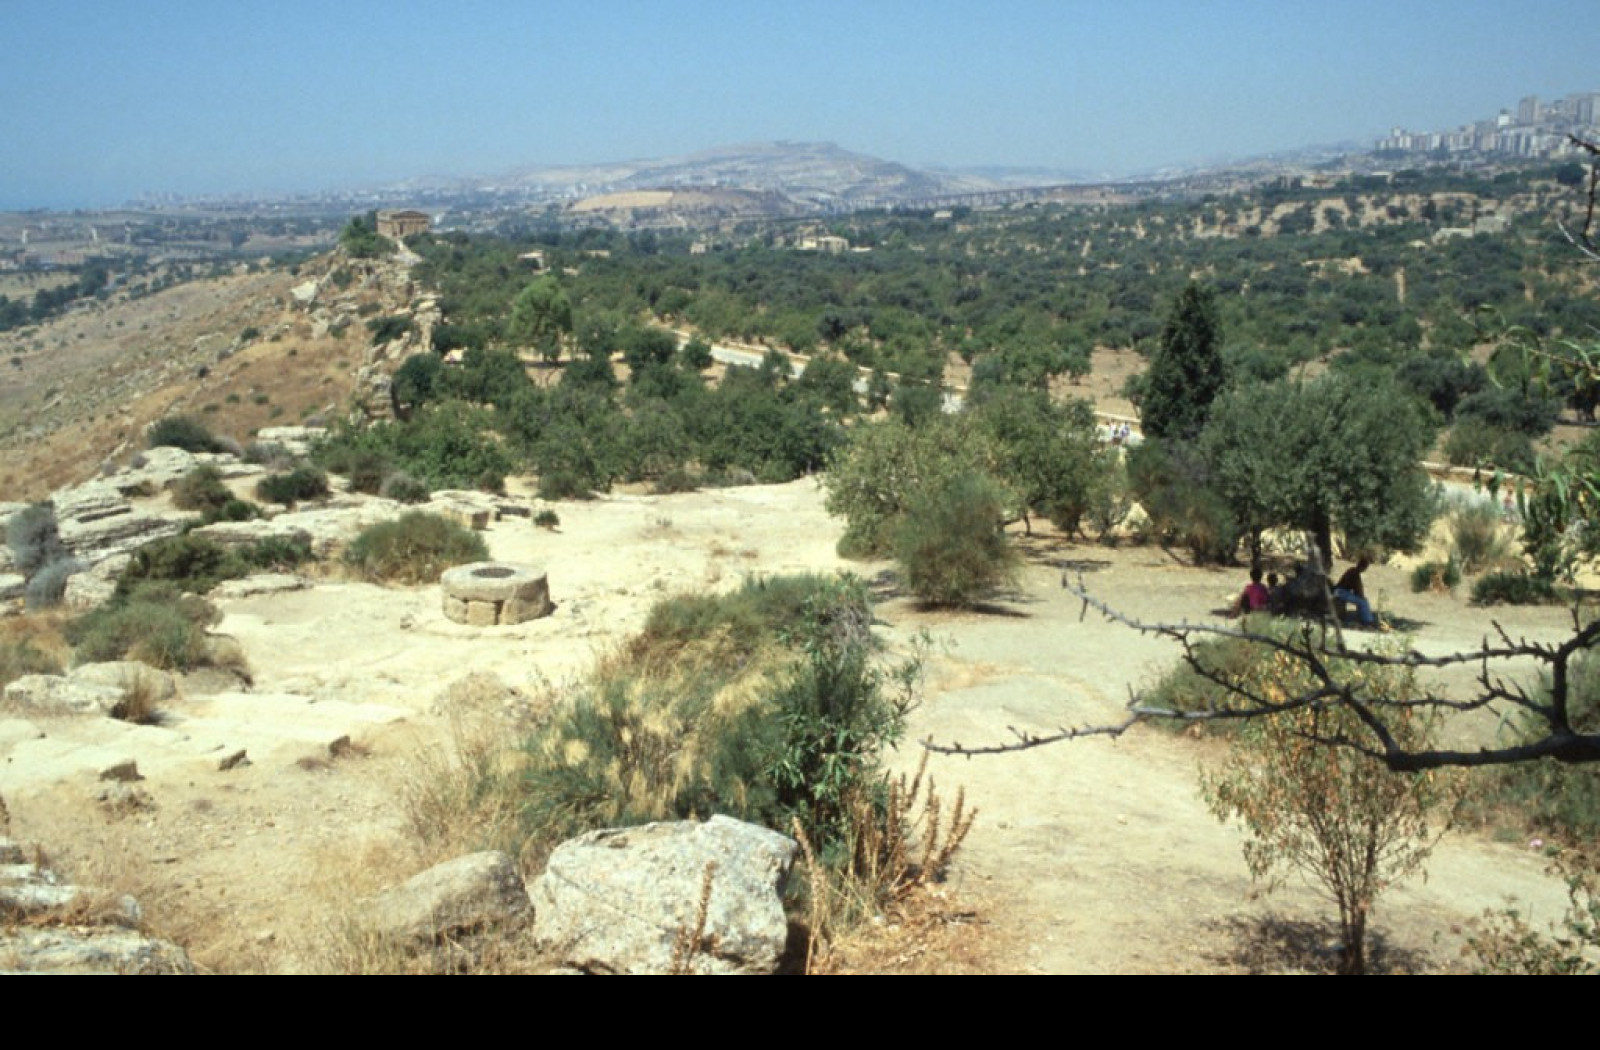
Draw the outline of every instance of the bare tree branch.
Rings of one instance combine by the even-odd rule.
[[[1182,659],[1200,678],[1220,688],[1226,701],[1190,711],[1148,701],[1130,690],[1127,718],[1112,723],[1066,727],[1040,734],[1007,727],[1015,739],[974,746],[925,740],[922,746],[939,753],[971,756],[1010,753],[1089,736],[1119,737],[1137,723],[1152,719],[1194,722],[1242,720],[1275,716],[1289,711],[1342,706],[1355,714],[1368,736],[1306,734],[1308,738],[1325,745],[1351,748],[1375,757],[1397,772],[1416,772],[1435,768],[1507,765],[1549,758],[1568,763],[1600,762],[1600,732],[1579,732],[1570,725],[1571,663],[1576,657],[1600,644],[1600,619],[1584,625],[1574,609],[1572,635],[1557,645],[1513,637],[1500,625],[1474,649],[1427,657],[1414,648],[1398,654],[1343,648],[1341,638],[1330,649],[1324,631],[1308,622],[1286,639],[1244,627],[1197,623],[1149,623],[1130,616],[1091,595],[1080,580],[1074,583],[1063,575],[1062,586],[1081,600],[1080,621],[1090,610],[1137,633],[1171,638],[1182,648]],[[1500,705],[1522,711],[1535,732],[1522,742],[1470,751],[1438,748],[1415,750],[1400,743],[1379,714],[1383,709],[1494,710]],[[1310,686],[1292,694],[1268,696],[1209,663],[1198,644],[1211,637],[1243,641],[1288,658],[1304,671]],[[1457,700],[1429,690],[1419,697],[1401,699],[1373,693],[1363,677],[1349,673],[1351,665],[1409,670],[1448,667],[1479,664],[1475,695]],[[1530,660],[1547,669],[1550,689],[1534,694],[1495,671],[1512,660]]]

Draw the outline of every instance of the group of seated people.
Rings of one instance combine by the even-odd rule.
[[[1321,611],[1325,604],[1322,575],[1304,563],[1297,563],[1295,576],[1284,583],[1276,573],[1268,573],[1264,584],[1262,569],[1255,565],[1250,572],[1250,580],[1237,601],[1237,610],[1240,614],[1261,611],[1277,614]],[[1371,565],[1366,557],[1362,557],[1343,573],[1332,588],[1332,596],[1341,613],[1345,604],[1352,608],[1359,623],[1366,627],[1377,626],[1377,617],[1365,595],[1362,574]]]

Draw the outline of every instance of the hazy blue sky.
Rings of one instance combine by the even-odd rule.
[[[1551,97],[1600,88],[1595,0],[1457,0],[1450,2],[1123,0],[768,2],[404,2],[257,0],[0,0],[0,208],[114,205],[142,192],[298,191],[353,186],[425,174],[493,174],[521,166],[653,157],[760,139],[824,140],[903,163],[1040,165],[1117,172],[1382,134],[1392,125],[1438,130],[1492,115],[1528,93]]]

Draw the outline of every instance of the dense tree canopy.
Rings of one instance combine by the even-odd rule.
[[[1393,384],[1332,373],[1317,380],[1248,386],[1225,394],[1212,407],[1212,417],[1201,437],[1201,451],[1211,468],[1211,480],[1248,532],[1280,526],[1312,532],[1325,556],[1331,555],[1331,531],[1339,529],[1352,549],[1373,545],[1412,550],[1425,534],[1435,511],[1430,482],[1419,464],[1432,439],[1432,427],[1418,405]]]

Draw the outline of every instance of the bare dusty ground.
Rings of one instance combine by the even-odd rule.
[[[1029,563],[1017,588],[983,613],[926,613],[896,594],[886,566],[841,563],[832,549],[841,527],[825,514],[817,484],[807,482],[672,496],[619,496],[561,506],[559,533],[509,518],[486,534],[495,557],[547,565],[557,609],[549,618],[512,628],[474,629],[444,620],[436,588],[392,589],[328,579],[307,590],[223,601],[222,631],[243,643],[255,676],[250,692],[188,696],[152,728],[101,720],[0,721],[0,793],[10,805],[14,833],[85,877],[139,893],[152,927],[186,942],[200,963],[220,971],[295,971],[339,965],[328,952],[355,897],[411,873],[421,863],[405,828],[404,783],[449,744],[443,690],[470,673],[488,672],[530,695],[559,689],[640,624],[653,601],[672,591],[730,586],[749,573],[849,569],[874,581],[883,636],[900,647],[925,629],[936,641],[925,698],[894,764],[914,765],[922,738],[975,745],[1007,738],[1009,726],[1030,731],[1116,718],[1129,690],[1175,659],[1170,647],[1081,611],[1058,583],[1065,567],[1129,614],[1153,620],[1206,619],[1243,583],[1238,574],[1189,568],[1156,548],[1067,544],[1048,536],[1024,541]],[[915,958],[913,968],[971,971],[1167,973],[1316,969],[1327,966],[1332,908],[1300,884],[1260,898],[1241,861],[1239,832],[1210,817],[1195,791],[1197,765],[1220,753],[1221,743],[1141,727],[1116,740],[1084,740],[1006,756],[965,759],[935,755],[929,766],[947,796],[960,784],[981,813],[944,894],[948,912],[964,923],[962,959]],[[1502,844],[1458,831],[1443,841],[1428,872],[1387,894],[1376,912],[1379,967],[1428,970],[1455,966],[1460,924],[1514,896],[1542,920],[1561,913],[1564,895],[1526,843]],[[1441,651],[1475,644],[1488,620],[1458,597],[1410,594],[1398,569],[1372,569],[1368,581],[1381,606],[1418,624],[1416,644]],[[94,802],[95,772],[119,756],[137,759],[153,808],[116,816]],[[1519,609],[1511,625],[1534,636],[1560,632],[1566,613]],[[244,748],[250,764],[222,772],[218,760]],[[327,745],[347,733],[357,745],[333,757]]]

